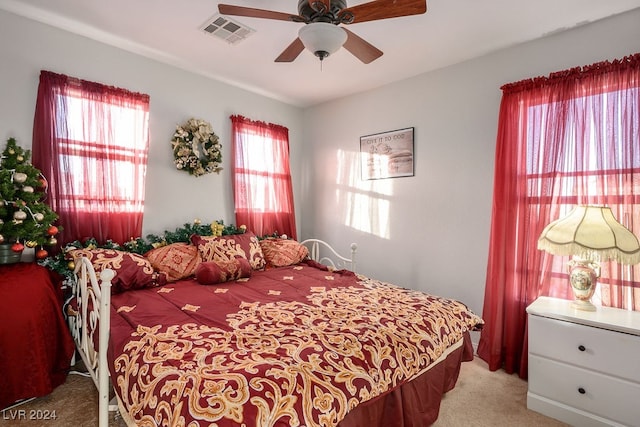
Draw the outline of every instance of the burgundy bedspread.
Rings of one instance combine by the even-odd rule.
[[[47,269],[33,263],[20,263],[0,266],[0,409],[8,406],[17,400],[47,395],[57,386],[65,381],[75,347],[61,311],[61,297]]]
[[[299,265],[252,273],[252,278],[205,287],[190,279],[155,288],[125,292],[112,297],[111,334],[109,360],[113,384],[129,417],[139,425],[294,426],[337,426],[356,406],[385,396],[428,371],[432,363],[482,321],[459,302],[404,289],[347,272],[331,272],[310,261]]]

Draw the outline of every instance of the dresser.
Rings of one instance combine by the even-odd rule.
[[[527,308],[528,318],[528,382],[527,408],[575,426],[583,427],[600,426],[640,426],[640,313],[604,307],[598,307],[596,312],[579,311],[571,307],[571,301],[546,297],[540,297]]]

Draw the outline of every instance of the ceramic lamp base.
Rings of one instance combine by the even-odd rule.
[[[596,306],[591,303],[590,301],[578,300],[574,300],[572,303],[572,307],[579,310],[588,311],[596,311]]]
[[[600,269],[598,263],[591,261],[575,257],[569,262],[570,278],[570,283],[574,294],[575,300],[572,305],[576,309],[595,312],[596,308],[590,301],[595,291]]]

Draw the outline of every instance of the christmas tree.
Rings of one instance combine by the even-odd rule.
[[[47,181],[40,171],[29,163],[31,152],[18,146],[14,138],[9,138],[0,160],[0,244],[10,244],[12,252],[21,253],[25,246],[32,248],[39,247],[35,252],[36,258],[41,259],[47,257],[48,253],[44,246],[56,245],[57,241],[55,237],[59,230],[53,223],[57,220],[58,216],[45,202],[47,194]]]

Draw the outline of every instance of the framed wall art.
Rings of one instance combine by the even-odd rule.
[[[361,161],[362,179],[366,180],[401,177],[414,176],[414,127],[380,133],[363,136],[360,139],[360,153]]]

